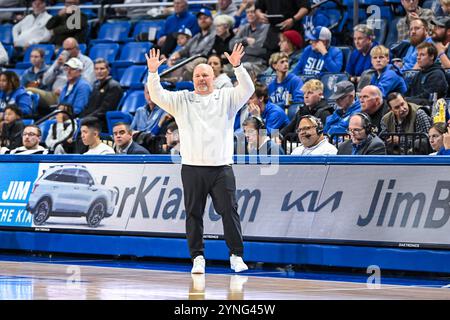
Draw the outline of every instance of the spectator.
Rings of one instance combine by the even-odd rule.
[[[53,17],[46,11],[46,5],[45,0],[32,0],[32,8],[33,12],[16,24],[12,28],[14,47],[20,47],[25,49],[31,45],[41,43],[45,43],[49,41],[51,37],[50,31],[46,27],[46,23]]]
[[[370,84],[376,86],[380,89],[382,93],[384,98],[388,96],[392,92],[399,92],[403,94],[407,91],[407,86],[405,81],[400,71],[396,65],[389,64],[389,49],[381,45],[373,48],[370,54],[372,60],[372,64],[374,69],[376,73],[372,75]]]
[[[9,59],[8,54],[5,49],[1,41],[0,43],[0,66],[8,64]]]
[[[390,111],[382,119],[382,134],[387,133],[422,133],[427,134],[432,124],[432,120],[421,107],[413,103],[407,102],[403,96],[399,93],[394,92],[388,95],[387,101],[390,107]],[[386,138],[386,145],[388,148],[388,154],[395,153],[401,149],[400,143],[405,143],[408,141],[404,140],[400,141],[398,136]]]
[[[196,34],[200,31],[197,19],[194,14],[188,11],[188,0],[173,0],[174,9],[174,13],[168,17],[167,17],[158,39],[158,46],[162,47],[161,53],[167,57],[168,57],[170,53],[174,51],[176,44],[177,39],[174,33],[179,32],[180,29],[188,28],[191,33],[191,37]]]
[[[66,61],[71,58],[78,58],[83,64],[83,70],[82,75],[92,86],[96,79],[94,68],[94,64],[92,60],[87,56],[81,53],[78,41],[74,38],[66,38],[63,43],[63,49],[69,53],[68,57]]]
[[[438,152],[444,147],[443,140],[443,136],[447,131],[447,124],[443,122],[438,122],[433,124],[430,128],[428,133],[430,144],[434,152],[429,155],[437,155]]]
[[[133,141],[132,136],[132,130],[128,124],[123,122],[119,122],[114,124],[113,131],[113,135],[115,147],[116,154],[149,154],[148,150],[140,145]]]
[[[301,22],[302,18],[306,16],[310,10],[310,7],[308,1],[302,0],[257,0],[255,6],[257,15],[260,22],[270,25],[264,46],[268,51],[269,55],[275,52],[279,51],[278,45],[279,33],[292,29],[302,33],[303,27]],[[269,19],[268,16],[281,15],[281,18]]]
[[[287,30],[280,34],[280,40],[279,44],[281,52],[285,52],[288,55],[289,59],[290,71],[294,69],[298,62],[301,56],[301,50],[303,47],[303,38],[299,32],[295,30]]]
[[[78,8],[79,0],[65,0],[64,5],[65,7],[60,10],[57,15],[48,20],[46,27],[52,35],[50,42],[58,46],[62,46],[65,39],[72,37],[76,39],[78,43],[86,43],[88,26],[88,17]],[[81,25],[76,25],[78,23]]]
[[[397,23],[397,31],[398,35],[397,40],[399,42],[407,39],[409,34],[411,25],[411,21],[415,19],[422,19],[426,21],[431,21],[434,17],[433,12],[429,9],[424,9],[418,6],[419,0],[401,0],[401,4],[406,12],[406,16],[400,19]]]
[[[289,123],[289,119],[283,109],[277,105],[269,101],[268,90],[266,86],[260,83],[255,83],[255,91],[249,100],[248,105],[248,110],[251,115],[261,118],[265,124],[265,128],[268,134],[272,134],[274,130],[278,130],[283,128]]]
[[[180,141],[179,136],[178,127],[175,121],[173,121],[168,125],[167,130],[165,135],[166,141],[166,145],[165,143],[162,147],[162,153],[167,154],[175,155],[179,155],[180,153]]]
[[[384,115],[389,112],[389,106],[384,98],[381,91],[377,86],[369,85],[364,87],[361,91],[359,95],[359,99],[361,104],[361,111],[369,116],[373,128],[372,132],[376,134],[381,133],[381,121]]]
[[[117,110],[120,101],[123,95],[123,90],[118,82],[110,76],[110,67],[109,62],[102,58],[98,58],[95,62],[94,67],[95,75],[97,79],[95,83],[87,105],[79,117],[94,117],[98,119],[103,129],[107,129],[106,114],[107,112]]]
[[[239,32],[240,27],[244,25],[249,23],[247,13],[247,9],[251,8],[252,7],[254,8],[256,0],[243,0],[239,6],[237,12],[234,14],[234,18],[236,22],[235,25],[235,33]]]
[[[266,127],[264,121],[260,117],[256,116],[252,116],[244,121],[243,125],[246,142],[245,154],[254,155],[284,155],[285,153],[283,149],[278,145],[271,140],[269,136],[267,136]],[[242,153],[241,150],[237,150],[237,153]]]
[[[448,45],[450,42],[450,17],[440,17],[431,21],[432,29],[432,35],[431,37],[436,48],[438,52],[438,58],[443,68],[450,68],[450,58],[449,54]]]
[[[439,64],[435,62],[437,55],[437,50],[432,43],[423,42],[417,46],[417,63],[420,69],[420,70],[413,78],[406,93],[407,101],[420,105],[426,105],[431,106],[433,103],[433,93],[437,93],[437,99],[442,98],[446,96],[448,87],[445,72]]]
[[[8,105],[4,111],[4,120],[2,123],[0,141],[0,146],[11,150],[22,146],[22,133],[24,129],[24,124],[22,120],[22,112],[20,108],[15,105]]]
[[[135,131],[144,132],[150,133],[155,136],[159,134],[161,130],[160,122],[166,113],[156,105],[153,102],[150,97],[147,86],[144,86],[144,92],[146,101],[147,101],[146,105],[142,106],[137,109],[135,114],[131,125],[131,129]]]
[[[355,101],[355,88],[352,82],[348,81],[342,81],[335,85],[333,94],[329,98],[336,101],[337,108],[335,112],[327,118],[326,123],[324,128],[324,132],[330,136],[336,134],[343,134],[347,133],[349,123],[349,119],[351,115],[357,112],[361,112],[361,107],[360,102],[357,98]]]
[[[292,151],[291,155],[336,155],[337,151],[336,147],[332,144],[324,137],[323,132],[323,125],[320,119],[310,115],[302,116],[298,124],[297,130],[298,138],[301,143],[301,145],[297,147]]]
[[[266,24],[262,24],[258,19],[255,13],[255,8],[253,4],[245,10],[248,23],[240,27],[235,37],[231,40],[229,49],[233,48],[236,43],[244,43],[246,53],[242,60],[244,67],[250,67],[258,74],[262,72],[266,67],[266,59],[267,51],[263,46],[264,42],[266,38],[269,26]]]
[[[301,78],[292,73],[288,73],[289,68],[288,57],[285,53],[274,53],[271,57],[269,63],[276,72],[276,77],[268,86],[268,92],[271,102],[283,108],[283,109],[291,104],[303,103],[303,93],[301,89],[303,85]]]
[[[60,94],[59,99],[59,104],[68,104],[72,105],[74,114],[76,116],[80,115],[85,108],[88,103],[90,94],[92,90],[90,85],[81,75],[83,69],[83,65],[81,61],[77,58],[71,58],[68,62],[64,64],[64,70],[67,76],[67,82]]]
[[[283,137],[291,133],[294,133],[299,126],[300,121],[303,117],[308,116],[313,116],[316,118],[320,119],[322,124],[326,122],[327,117],[334,113],[334,108],[328,104],[326,100],[323,95],[324,87],[321,80],[313,79],[306,82],[301,89],[304,94],[304,106],[300,107],[297,112],[294,119],[290,122],[287,126],[280,130],[280,135]]]
[[[24,129],[22,135],[22,142],[23,146],[18,147],[14,149],[9,149],[3,146],[0,150],[0,154],[20,154],[24,155],[29,154],[47,154],[49,150],[39,145],[41,138],[42,133],[39,127],[35,125],[27,125]]]
[[[101,129],[99,124],[96,118],[84,118],[81,122],[81,137],[83,144],[89,148],[89,150],[82,154],[98,155],[115,154],[114,149],[104,143],[100,139],[100,135]]]
[[[176,52],[181,50],[185,47],[188,42],[192,37],[192,32],[187,28],[181,28],[176,34],[176,46],[173,52]]]
[[[353,28],[354,33],[353,36],[353,40],[355,48],[352,52],[347,62],[346,68],[346,72],[350,75],[350,81],[354,82],[355,84],[359,82],[359,78],[364,71],[372,68],[371,55],[370,56],[371,50],[378,44],[374,39],[375,35],[373,30],[367,25],[363,24],[359,24]]]
[[[208,59],[207,64],[211,66],[214,72],[214,85],[215,89],[220,89],[224,87],[233,87],[231,80],[227,74],[223,72],[223,69],[222,60],[218,55],[214,54],[213,54],[208,57]]]
[[[364,113],[359,112],[350,116],[348,134],[349,132],[351,140],[347,140],[340,144],[338,148],[338,155],[386,155],[386,148],[384,142],[376,135],[372,131],[372,122],[369,116]]]
[[[428,37],[428,25],[426,20],[420,19],[415,19],[410,22],[410,45],[404,57],[403,62],[403,67],[401,70],[402,72],[406,70],[415,69],[419,69],[417,62],[417,46],[423,42],[432,42],[432,39]]]
[[[311,40],[311,44],[305,48],[297,65],[293,72],[296,74],[300,74],[320,76],[323,72],[341,72],[343,65],[343,55],[342,50],[331,45],[332,34],[328,28],[319,26],[315,28],[312,34],[307,34],[307,38]]]
[[[201,54],[206,56],[211,50],[213,46],[215,37],[215,31],[213,27],[213,21],[211,12],[207,8],[202,8],[197,14],[197,21],[201,31],[190,39],[190,40],[182,50],[173,53],[168,60],[168,64],[170,67],[176,64],[180,58],[186,58],[194,55]],[[180,71],[184,80],[188,81],[192,80],[192,73],[196,65],[207,62],[205,58],[198,58],[184,66]]]
[[[214,25],[216,34],[213,46],[210,53],[214,53],[221,57],[222,61],[224,65],[228,63],[228,61],[225,56],[224,53],[229,51],[230,43],[231,39],[235,36],[232,29],[234,24],[234,19],[227,15],[217,15],[214,19]]]
[[[129,19],[134,20],[149,18],[147,12],[153,8],[157,8],[155,7],[146,7],[148,6],[137,7],[139,6],[133,7],[130,6],[126,8],[117,8],[116,12],[120,15],[121,14],[122,14],[126,15]],[[121,1],[125,4],[138,4],[142,3],[143,4],[151,2],[160,2],[157,0],[123,0],[125,1]]]
[[[62,113],[58,113],[55,117],[57,122],[51,125],[47,136],[45,142],[46,146],[56,154],[70,154],[75,152],[75,146],[71,135],[73,136],[77,129],[77,124],[74,120],[74,126],[72,126],[72,122],[69,117],[73,115],[72,106],[69,104],[61,104],[56,108],[61,111],[65,111],[69,114]],[[64,139],[69,138],[66,140]]]
[[[31,87],[40,89],[45,91],[46,87],[43,83],[43,79],[44,73],[50,68],[45,64],[44,57],[45,53],[43,49],[39,48],[35,48],[37,49],[33,49],[30,55],[30,61],[32,65],[30,68],[25,71],[21,78],[21,85],[26,88]]]
[[[24,116],[31,116],[33,112],[32,107],[32,103],[30,95],[26,91],[20,84],[20,81],[18,76],[15,72],[11,71],[4,71],[0,73],[0,114],[2,115],[7,105],[15,104],[20,108]],[[0,119],[2,119],[2,116],[0,116]]]
[[[447,16],[450,14],[450,0],[439,0],[439,3],[440,5],[436,13],[434,14],[438,17]]]

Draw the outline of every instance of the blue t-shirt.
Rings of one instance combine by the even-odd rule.
[[[291,99],[290,103],[303,103],[303,93],[301,89],[303,85],[303,82],[301,78],[289,72],[286,77],[281,83],[277,83],[276,77],[268,86],[268,92],[269,98],[271,102],[280,106],[284,108],[286,104],[286,98],[289,93]]]
[[[362,52],[356,49],[353,50],[347,62],[346,71],[349,75],[354,76],[361,76],[361,75],[364,71],[369,69],[372,68],[371,58],[370,53],[371,49],[379,43],[373,42],[371,47],[369,51],[366,55],[363,55]]]

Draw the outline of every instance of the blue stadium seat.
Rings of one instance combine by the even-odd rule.
[[[91,40],[91,43],[119,42],[123,42],[127,40],[131,27],[131,23],[128,21],[120,21],[116,22],[107,22],[101,25],[97,39]]]
[[[19,77],[19,78],[23,75],[26,70],[27,69],[16,69],[12,68],[14,69],[7,69],[7,70],[15,72]]]
[[[352,47],[346,46],[338,46],[338,48],[342,49],[344,61],[343,62],[343,69],[344,71],[347,64],[349,58],[352,50]]]
[[[0,25],[0,41],[3,45],[8,44],[13,44],[12,27],[14,26],[11,24],[2,24],[4,25]]]
[[[434,11],[434,6],[438,5],[438,1],[432,0],[425,0],[421,6],[422,8],[426,9],[430,9]]]
[[[144,21],[139,21],[139,22],[135,24],[132,34],[132,37],[127,39],[127,41],[131,41],[129,42],[136,41],[137,36],[142,33],[148,33],[150,28],[155,28],[157,32],[156,33],[156,38],[158,38],[158,34],[160,34],[161,30],[164,28],[165,20],[146,20]]]
[[[119,59],[114,62],[113,65],[114,68],[122,68],[127,67],[134,64],[145,64],[146,62],[145,54],[152,48],[152,44],[149,42],[130,42],[122,46],[120,55]]]
[[[103,58],[107,60],[107,61],[111,63],[115,60],[120,48],[119,44],[115,43],[98,43],[91,47],[89,54],[89,58],[90,57],[92,61],[94,61],[98,58]]]
[[[120,111],[127,112],[134,114],[139,107],[145,105],[146,103],[144,92],[143,90],[129,90],[124,97],[122,102],[120,105]]]
[[[40,129],[41,129],[42,135],[41,141],[45,141],[49,131],[52,124],[56,123],[56,119],[50,119],[45,121],[39,125]]]
[[[294,105],[290,105],[287,110],[287,115],[289,119],[290,120],[294,119],[297,112],[301,105],[299,104],[292,104]]]
[[[398,34],[397,27],[396,27],[398,22],[401,17],[397,17],[395,18],[389,22],[388,27],[386,38],[384,43],[387,48],[389,48],[394,44],[397,42]]]
[[[22,120],[24,125],[26,126],[29,125],[34,124],[34,119],[24,119]]]
[[[181,90],[185,90],[194,91],[194,85],[192,81],[180,81],[175,83],[175,90],[177,91]]]
[[[28,91],[26,92],[30,95],[32,103],[32,113],[35,114],[37,113],[38,106],[40,97],[39,94],[31,92],[32,91]]]
[[[16,68],[19,69],[26,69],[32,66],[30,59],[31,52],[35,49],[39,48],[44,50],[45,53],[44,58],[46,64],[51,64],[52,60],[55,50],[55,45],[51,44],[34,44],[27,48],[24,55],[23,62],[20,62],[16,63]]]
[[[339,82],[346,80],[348,80],[348,74],[346,73],[324,73],[321,77],[321,79],[320,79],[324,86],[324,95],[325,99],[330,99],[328,98],[332,95],[334,86]]]
[[[113,133],[113,127],[115,123],[122,122],[126,123],[131,124],[133,120],[133,116],[129,113],[128,112],[116,111],[107,111],[106,113],[106,117],[108,129],[108,132],[111,136]]]
[[[303,83],[304,83],[310,80],[318,78],[314,75],[300,75],[298,76],[302,79]]]
[[[410,86],[411,82],[414,77],[419,71],[420,70],[416,70],[410,69],[412,70],[407,70],[403,71],[403,77],[408,87]]]
[[[13,45],[9,44],[11,45],[3,45],[8,55],[8,58],[11,59],[11,57],[12,57],[14,53],[14,49]]]
[[[375,41],[377,41],[381,46],[385,42],[387,34],[388,23],[386,19],[368,19],[368,20],[363,23],[365,23],[369,25],[374,30],[375,36]]]
[[[123,88],[138,89],[142,89],[144,85],[142,81],[143,76],[146,71],[147,67],[142,65],[132,65],[127,68],[122,76],[120,80],[120,84]]]

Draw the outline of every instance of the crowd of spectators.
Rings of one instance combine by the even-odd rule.
[[[420,7],[419,0],[402,0],[398,7],[401,17],[393,27],[397,38],[393,45],[378,43],[374,24],[367,22],[347,27],[353,43],[339,43],[340,36],[329,25],[311,24],[305,25],[306,17],[317,14],[310,6],[315,3],[302,0],[245,0],[235,3],[231,0],[218,0],[216,5],[191,9],[188,0],[173,0],[170,7],[151,6],[108,9],[109,19],[126,17],[134,22],[156,16],[164,17],[164,24],[152,40],[147,33],[137,35],[135,41],[147,41],[160,50],[168,68],[173,67],[189,57],[201,55],[165,76],[168,82],[192,81],[193,68],[201,63],[208,63],[214,71],[216,89],[232,87],[235,76],[225,56],[237,43],[243,43],[246,53],[241,62],[255,81],[255,93],[236,115],[236,153],[257,154],[261,153],[302,155],[333,154],[343,155],[388,154],[446,154],[446,121],[437,121],[437,100],[449,97],[450,39],[450,0],[436,0],[435,10]],[[91,59],[87,53],[92,46],[89,13],[79,9],[80,0],[48,1],[36,0],[30,1],[2,1],[0,8],[31,6],[28,16],[20,12],[0,12],[1,23],[12,23],[13,55],[9,56],[4,46],[0,45],[0,123],[0,153],[115,154],[173,154],[178,152],[180,143],[174,118],[154,104],[145,85],[143,89],[146,103],[133,111],[129,122],[108,123],[107,113],[117,110],[127,90],[114,75],[112,63],[105,58]],[[29,65],[19,76],[14,70],[14,62],[21,62],[30,46],[44,43],[55,44],[54,60],[48,65],[43,48],[34,48],[29,53]],[[65,111],[52,117],[47,132],[32,123],[57,110]],[[159,1],[116,0],[109,3],[139,4]],[[48,5],[60,4],[63,8],[50,12],[46,9]],[[354,47],[348,55],[343,48],[348,45]],[[38,104],[31,98],[37,96]]]

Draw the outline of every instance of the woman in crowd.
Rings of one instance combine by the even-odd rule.
[[[26,91],[20,84],[20,80],[18,76],[15,72],[11,71],[4,71],[0,73],[0,115],[2,115],[7,105],[15,104],[20,108],[24,116],[32,116],[32,101],[30,95]]]
[[[233,87],[232,81],[226,73],[224,73],[223,68],[222,62],[221,58],[217,55],[213,54],[209,56],[207,63],[212,67],[214,74],[215,78],[214,81],[214,85],[216,89],[220,89],[224,87]]]

